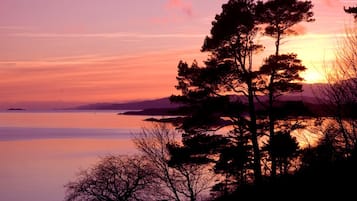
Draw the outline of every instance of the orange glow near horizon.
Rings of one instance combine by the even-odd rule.
[[[22,6],[15,0],[3,0],[0,10],[0,87],[0,104],[4,107],[29,102],[112,102],[161,98],[177,93],[175,88],[178,62],[183,59],[189,63],[196,59],[200,64],[208,55],[200,53],[200,48],[206,35],[208,35],[215,15],[221,11],[221,6],[227,0],[217,0],[213,1],[199,0],[157,1],[143,1],[140,7],[130,1],[107,0],[105,4],[98,0],[58,1],[37,0],[40,4],[31,4],[27,2]],[[343,6],[352,6],[357,3],[353,1],[327,0],[313,0],[315,17],[316,21],[312,23],[303,23],[297,27],[302,34],[298,36],[285,37],[281,50],[285,52],[295,52],[308,69],[303,75],[306,83],[324,82],[324,73],[334,58],[334,51],[338,47],[337,42],[345,33],[344,29],[353,22],[353,17],[343,12]],[[270,37],[263,56],[257,57],[256,65],[261,65],[262,59],[275,49]]]
[[[155,53],[148,53],[129,57],[89,58],[79,58],[74,61],[64,61],[59,60],[53,61],[13,61],[13,66],[25,66],[12,71],[10,70],[4,71],[0,68],[0,74],[4,75],[0,82],[1,93],[8,94],[7,99],[11,101],[15,101],[19,98],[18,94],[12,97],[12,91],[19,91],[21,94],[21,99],[29,101],[33,100],[40,101],[66,101],[65,97],[70,97],[70,101],[82,101],[86,99],[93,101],[130,100],[140,99],[159,98],[171,95],[174,92],[175,78],[177,70],[176,68],[180,59],[184,60],[191,61],[199,57],[201,53],[197,50],[186,49]],[[7,63],[1,65],[0,66],[6,69]],[[30,88],[32,93],[26,93]],[[42,98],[37,96],[42,93]],[[151,69],[160,69],[159,71]],[[171,91],[171,94],[166,93]]]
[[[306,34],[301,36],[293,37],[289,43],[293,43],[292,45],[288,44],[288,48],[293,49],[295,53],[297,53],[298,57],[307,68],[307,70],[300,75],[304,78],[305,83],[326,83],[326,73],[333,62],[334,62],[336,49],[338,41],[345,36],[341,35],[329,34]]]
[[[310,84],[317,83],[326,83],[326,79],[325,75],[321,73],[316,71],[309,70],[306,72],[302,73],[302,75],[301,75],[304,79],[304,83],[308,83]]]

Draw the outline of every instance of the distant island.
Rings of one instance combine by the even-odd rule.
[[[17,111],[26,110],[23,108],[10,108],[6,110],[13,111]]]
[[[175,116],[180,114],[177,112],[177,108],[179,107],[171,108],[173,107],[168,108],[164,107],[165,108],[148,108],[136,111],[128,111],[118,114],[127,115],[144,115],[161,116],[170,116],[174,115]]]

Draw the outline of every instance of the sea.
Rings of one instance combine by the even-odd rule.
[[[108,155],[129,155],[138,153],[132,141],[133,137],[139,133],[145,128],[150,128],[154,124],[144,120],[153,116],[123,115],[125,111],[111,110],[67,110],[33,111],[12,110],[0,112],[0,201],[63,201],[65,196],[65,185],[76,178],[80,171],[90,168],[102,158]],[[298,138],[301,147],[308,146],[318,140],[317,132],[309,132],[305,131],[293,134]]]
[[[53,111],[6,111],[0,112],[0,201],[64,201],[65,191],[64,185],[73,180],[77,174],[81,171],[89,168],[96,163],[103,157],[109,155],[129,155],[137,152],[132,141],[134,135],[138,134],[143,128],[148,128],[153,125],[145,120],[151,116],[122,115],[124,111],[100,110],[83,111],[69,110],[55,110]]]

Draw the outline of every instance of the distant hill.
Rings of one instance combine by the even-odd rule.
[[[178,104],[171,103],[169,99],[170,98],[160,98],[160,99],[137,101],[122,103],[97,103],[79,106],[73,109],[84,110],[141,110],[151,108],[149,109],[170,108],[175,108],[179,106]]]
[[[168,110],[179,107],[179,104],[170,102],[169,97],[162,98],[149,100],[137,101],[133,101],[122,103],[98,103],[83,105],[70,109],[85,110],[145,110],[144,113],[153,113],[166,114]],[[302,101],[306,103],[315,103],[318,101],[315,95],[324,84],[304,84],[303,87],[304,91],[301,93],[290,94],[281,96],[279,100],[284,101]],[[242,96],[237,96],[241,101],[245,102],[246,97]],[[267,97],[262,96],[260,101],[266,101]],[[133,113],[127,113],[130,114],[135,114]]]

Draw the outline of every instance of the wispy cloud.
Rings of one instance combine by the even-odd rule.
[[[70,101],[80,101],[84,99],[94,101],[137,99],[139,93],[141,98],[163,97],[173,93],[175,83],[176,67],[180,59],[190,62],[195,58],[199,60],[202,53],[196,48],[189,48],[185,49],[146,52],[141,54],[115,55],[82,55],[66,57],[53,57],[35,60],[26,60],[0,61],[0,97],[7,97],[7,100],[43,100],[64,99]],[[31,93],[25,93],[27,89],[31,89]]]
[[[346,34],[344,33],[332,33],[330,34],[326,33],[324,34],[311,34],[299,35],[289,38],[292,40],[297,40],[312,39],[325,38],[334,39],[342,37],[346,37]]]
[[[171,9],[179,9],[188,16],[192,16],[193,14],[192,5],[189,3],[182,0],[168,0],[168,1],[165,6],[166,8]]]
[[[21,33],[13,33],[8,35],[8,36],[17,37],[28,37],[49,38],[81,38],[85,37],[90,38],[130,38],[137,39],[144,38],[142,39],[159,38],[201,38],[205,35],[204,34],[198,33],[191,33],[193,34],[187,33],[165,33],[156,34],[134,33],[126,32],[104,33],[40,33],[25,32]]]
[[[185,59],[191,60],[195,58],[199,59],[202,55],[198,48],[191,47],[184,49],[170,49],[163,51],[157,51],[147,52],[139,54],[117,55],[82,55],[67,57],[53,57],[34,60],[0,60],[0,71],[4,72],[9,71],[12,69],[18,69],[22,70],[31,69],[46,69],[46,68],[50,71],[58,68],[65,70],[78,70],[84,68],[94,68],[102,66],[116,66],[121,69],[125,68],[136,67],[144,67],[148,65],[162,63],[172,63],[174,67],[180,59],[187,60]],[[100,69],[105,71],[105,68]],[[82,68],[76,68],[80,66]]]
[[[163,16],[159,16],[153,17],[149,19],[149,22],[156,25],[165,25],[176,24],[184,21],[185,19],[193,17],[193,8],[191,3],[184,0],[166,0],[166,1],[162,6],[164,15]]]
[[[0,30],[23,30],[28,28],[29,27],[17,26],[1,26],[0,24]]]

